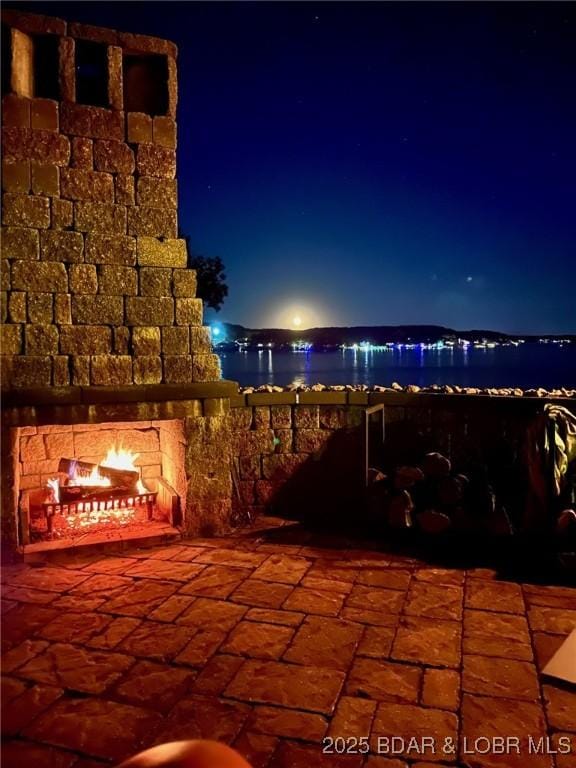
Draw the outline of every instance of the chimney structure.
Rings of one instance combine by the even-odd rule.
[[[166,40],[64,21],[5,9],[2,14],[3,83],[2,120],[2,381],[4,389],[179,384],[220,380],[219,358],[212,353],[209,329],[202,324],[202,301],[196,297],[196,273],[187,267],[186,242],[178,237],[178,204],[176,170],[177,47]]]
[[[229,413],[238,385],[221,379],[219,358],[212,352],[210,330],[204,326],[202,300],[196,296],[196,273],[187,266],[186,241],[179,238],[176,168],[177,47],[170,41],[10,10],[2,10],[2,282],[1,287],[2,457],[1,531],[3,540],[21,552],[76,544],[76,533],[89,523],[90,536],[104,535],[116,547],[129,535],[114,505],[133,502],[111,497],[101,504],[92,499],[87,521],[85,504],[60,504],[56,513],[45,499],[47,488],[63,487],[62,459],[102,465],[110,448],[131,453],[153,510],[144,524],[144,539],[222,533],[230,529],[233,509],[233,467]],[[113,510],[110,522],[98,518],[101,505]]]

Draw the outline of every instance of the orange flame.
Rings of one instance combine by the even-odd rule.
[[[135,463],[139,455],[121,448],[119,449],[114,447],[109,449],[106,456],[100,464],[100,466],[131,471],[139,471]],[[76,469],[74,474],[70,479],[70,486],[96,487],[107,487],[111,486],[111,480],[101,475],[96,466],[89,474],[84,474]],[[52,478],[47,481],[47,485],[51,490],[55,503],[59,503],[59,482],[57,478]],[[148,490],[140,478],[137,482],[137,493],[146,493]]]

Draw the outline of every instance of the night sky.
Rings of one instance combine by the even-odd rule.
[[[295,313],[308,325],[437,323],[462,329],[484,328],[523,333],[576,332],[576,5],[568,3],[168,3],[20,3],[19,6],[70,19],[170,38],[179,45],[179,129],[178,168],[181,227],[199,253],[221,256],[226,263],[230,294],[218,318],[251,326],[289,326]]]

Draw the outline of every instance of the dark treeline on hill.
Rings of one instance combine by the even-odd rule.
[[[236,324],[222,324],[228,341],[245,340],[252,344],[271,343],[282,345],[304,340],[318,347],[327,347],[357,344],[367,341],[375,345],[379,345],[391,342],[396,343],[433,343],[443,340],[460,338],[469,341],[479,341],[483,339],[487,341],[504,342],[511,340],[523,339],[528,342],[540,339],[556,339],[561,338],[576,341],[576,335],[514,335],[496,331],[484,330],[459,331],[445,327],[433,325],[367,326],[314,328],[302,330],[282,329],[250,329]]]

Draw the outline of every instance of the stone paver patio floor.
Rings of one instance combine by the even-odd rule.
[[[90,768],[117,763],[148,745],[186,738],[214,738],[235,746],[255,768],[394,768],[434,765],[519,768],[565,768],[576,765],[576,693],[539,673],[576,623],[576,589],[501,581],[493,570],[435,568],[421,560],[334,542],[272,518],[260,518],[257,528],[224,538],[187,540],[148,550],[61,556],[41,564],[7,564],[3,569],[2,694],[3,698],[3,768]],[[519,754],[512,740],[499,755],[493,737],[520,738]],[[404,754],[391,755],[387,750],[392,736],[398,749],[404,740]],[[573,754],[559,754],[570,743]]]

